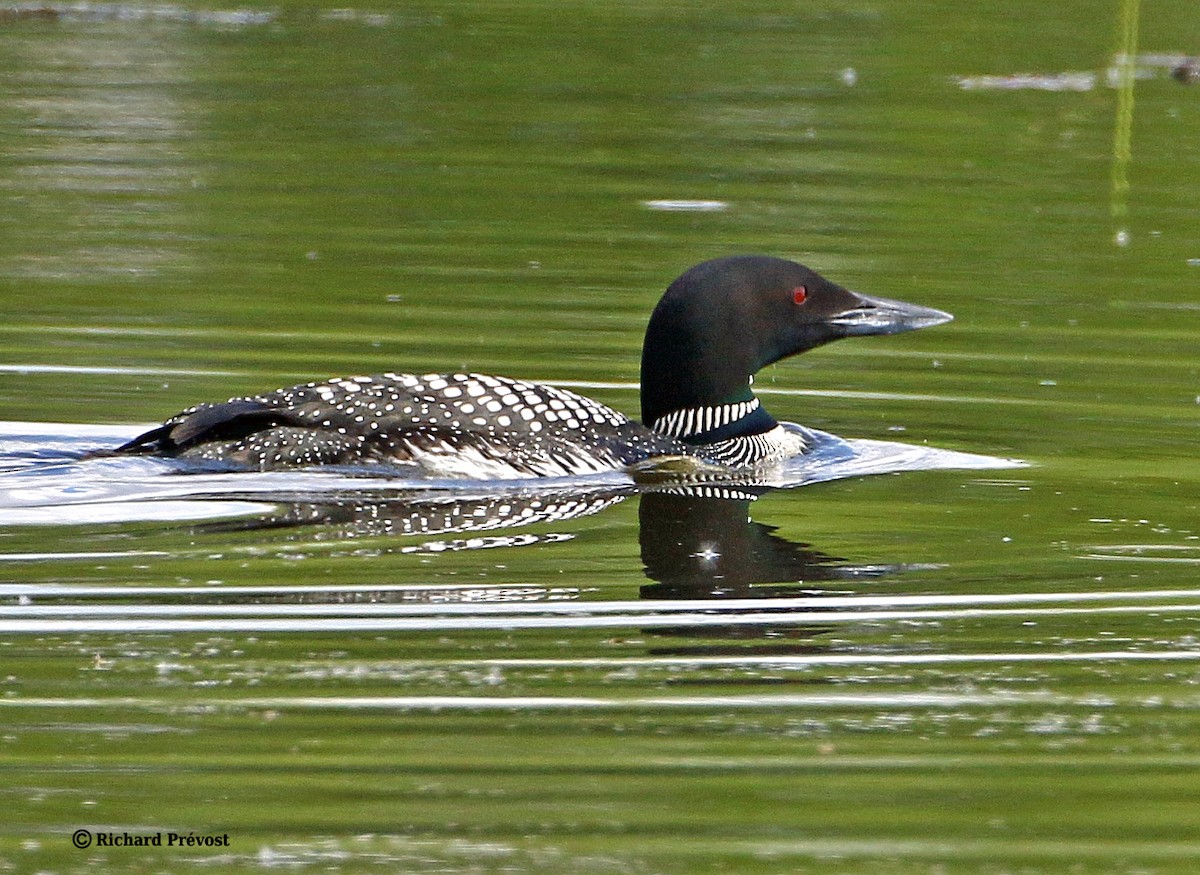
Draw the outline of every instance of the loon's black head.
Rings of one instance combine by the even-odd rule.
[[[651,426],[672,412],[752,401],[750,378],[764,366],[845,336],[891,334],[944,323],[953,317],[944,312],[899,301],[867,296],[845,289],[798,263],[769,256],[734,256],[707,261],[688,270],[669,286],[651,316],[643,347],[641,375],[642,421]],[[776,423],[757,405],[754,421],[741,424],[741,430],[761,431]],[[686,439],[711,439],[714,435],[681,434]]]

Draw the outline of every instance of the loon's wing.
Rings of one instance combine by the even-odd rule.
[[[237,440],[267,429],[287,424],[295,424],[289,411],[251,398],[235,398],[226,402],[198,405],[173,416],[162,425],[140,435],[111,451],[115,453],[177,455],[193,446],[206,443]]]

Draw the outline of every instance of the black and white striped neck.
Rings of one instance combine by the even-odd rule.
[[[737,468],[754,467],[766,462],[777,461],[804,450],[804,440],[782,428],[761,406],[756,397],[749,400],[681,409],[669,412],[650,424],[654,431],[677,439],[692,448],[696,454],[724,467]]]
[[[778,424],[761,406],[757,398],[752,397],[748,400],[674,410],[649,423],[655,431],[677,438],[688,444],[697,445],[711,444],[737,437],[741,437],[764,433]]]

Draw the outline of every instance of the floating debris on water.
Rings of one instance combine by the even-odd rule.
[[[393,16],[388,13],[382,12],[367,11],[350,8],[338,8],[321,11],[320,16],[323,20],[360,23],[372,26],[384,26],[393,23]]]
[[[143,4],[131,2],[68,2],[64,3],[26,3],[0,6],[0,25],[29,21],[45,21],[75,23],[171,23],[226,27],[257,26],[279,23],[282,19],[300,16],[327,22],[365,25],[375,27],[421,25],[440,25],[444,23],[441,15],[351,8],[347,7],[310,11],[306,10],[233,8],[227,9],[197,9],[174,3]]]
[[[712,212],[723,211],[729,208],[729,203],[717,200],[692,200],[659,199],[655,200],[642,201],[642,205],[648,209],[662,211],[673,211]]]
[[[20,4],[0,9],[0,21],[41,20],[96,22],[112,21],[125,22],[174,22],[224,26],[268,25],[277,19],[274,11],[242,8],[232,9],[195,9],[173,4],[136,5],[129,3],[103,3],[83,2],[58,4],[48,3]]]
[[[1119,87],[1128,59],[1118,52],[1101,73],[1086,71],[1068,71],[1056,73],[1032,73],[1028,72],[1008,74],[958,76],[951,78],[962,90],[1037,90],[1055,92],[1084,92],[1092,90],[1101,82],[1109,88]],[[1145,80],[1169,77],[1186,85],[1200,78],[1200,59],[1181,53],[1144,53],[1134,57],[1133,74],[1136,80]]]
[[[956,77],[957,84],[964,90],[1014,90],[1075,91],[1079,92],[1092,90],[1095,86],[1097,78],[1096,74],[1087,72],[1066,72],[1055,74],[1041,74],[1025,73],[1005,75],[988,75]]]

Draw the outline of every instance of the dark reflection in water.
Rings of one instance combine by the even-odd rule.
[[[646,576],[653,582],[641,587],[643,599],[777,598],[819,593],[818,582],[853,580],[901,571],[906,566],[883,564],[856,564],[778,535],[776,527],[756,522],[750,516],[750,505],[773,489],[759,486],[705,486],[641,488],[629,486],[556,493],[469,495],[423,491],[384,500],[344,499],[289,502],[265,516],[198,524],[194,530],[208,533],[305,527],[305,537],[323,541],[385,536],[432,536],[430,540],[398,547],[400,552],[429,553],[553,542],[571,537],[564,533],[511,533],[526,526],[562,522],[598,513],[636,494],[639,498],[639,546]]]
[[[275,513],[257,518],[201,524],[195,530],[213,533],[302,526],[306,538],[325,540],[387,536],[430,536],[395,548],[399,552],[430,553],[551,543],[573,537],[567,533],[518,531],[539,524],[555,523],[598,513],[636,494],[639,501],[639,547],[648,582],[639,590],[643,600],[729,600],[728,623],[645,628],[641,634],[659,643],[648,649],[657,655],[790,654],[825,652],[830,626],[798,624],[795,604],[780,607],[780,624],[739,623],[734,599],[762,600],[753,612],[772,611],[771,599],[821,595],[824,582],[844,582],[898,573],[913,566],[856,563],[780,536],[776,527],[751,520],[750,508],[757,499],[773,490],[765,486],[620,487],[544,494],[467,495],[424,491],[376,501],[351,498],[321,502],[301,501],[284,504]],[[390,601],[413,594],[372,593],[372,601]]]
[[[641,597],[658,599],[773,598],[820,594],[818,583],[871,577],[900,570],[902,566],[846,564],[846,560],[779,536],[775,527],[753,521],[749,514],[750,504],[771,489],[751,487],[701,487],[643,494],[639,510],[639,539],[647,576],[656,582],[642,586]],[[727,626],[682,626],[647,630],[647,636],[689,640],[650,648],[652,655],[716,655],[732,653],[796,654],[824,651],[828,646],[812,638],[830,632],[829,626],[815,627],[795,624],[795,607],[787,608],[788,621],[779,625],[737,624],[735,614]]]
[[[647,576],[656,582],[641,588],[645,598],[753,598],[788,597],[809,593],[814,582],[875,576],[895,567],[842,565],[846,560],[821,552],[807,544],[790,542],[776,534],[777,528],[753,521],[749,514],[750,504],[770,489],[754,487],[704,487],[643,494],[639,510],[639,539]]]

